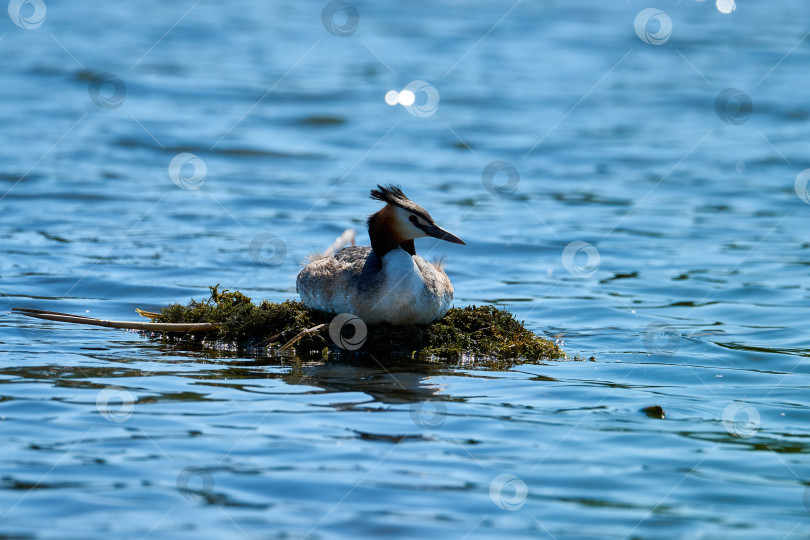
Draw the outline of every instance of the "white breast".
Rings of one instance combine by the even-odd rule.
[[[385,255],[383,261],[381,287],[376,293],[376,308],[367,314],[375,320],[368,322],[389,322],[393,324],[427,324],[444,315],[452,302],[452,288],[448,291],[442,286],[446,278],[432,265],[420,258],[422,264],[418,265],[413,257],[402,249],[395,249]]]
[[[298,276],[297,287],[303,302],[310,307],[333,313],[352,313],[368,324],[387,322],[394,325],[417,324],[427,324],[443,316],[449,308],[453,297],[453,289],[445,273],[418,256],[412,256],[400,248],[395,248],[382,258],[382,269],[370,276],[360,277],[360,271],[366,263],[365,259],[354,260],[349,263],[337,261],[334,257],[325,257],[310,264]]]
[[[392,294],[400,294],[406,297],[414,298],[420,295],[425,285],[423,278],[418,268],[411,255],[401,249],[395,249],[387,253],[383,258],[383,268],[382,272],[384,277],[385,289]]]

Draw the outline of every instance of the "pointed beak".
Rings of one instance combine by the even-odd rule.
[[[460,238],[434,224],[421,227],[420,228],[429,236],[453,243],[464,245],[467,245]]]

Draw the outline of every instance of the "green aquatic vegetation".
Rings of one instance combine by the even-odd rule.
[[[366,326],[365,339],[356,351],[344,351],[331,340],[329,325],[335,316],[306,307],[301,301],[289,300],[279,303],[264,301],[257,304],[239,291],[220,290],[214,285],[209,299],[201,301],[192,300],[186,305],[174,304],[164,308],[152,318],[160,323],[212,323],[217,325],[215,330],[190,334],[166,334],[168,340],[189,340],[206,344],[233,345],[244,348],[257,347],[279,347],[294,339],[297,355],[304,356],[352,353],[397,357],[438,358],[452,360],[471,358],[495,361],[563,359],[568,358],[557,343],[540,337],[529,330],[510,313],[492,306],[472,306],[451,309],[443,318],[428,325],[394,326],[387,324],[375,324]],[[355,326],[348,324],[340,331],[351,341],[357,339]]]

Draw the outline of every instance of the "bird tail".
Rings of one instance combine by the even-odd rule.
[[[320,255],[321,257],[326,256],[332,256],[348,244],[355,247],[356,231],[350,228],[344,231],[334,242],[329,248]]]
[[[201,322],[197,323],[167,323],[124,321],[105,320],[70,314],[26,308],[13,308],[12,311],[23,315],[40,319],[77,324],[91,325],[122,329],[163,332],[189,332],[210,331],[218,328],[218,324]],[[141,315],[154,319],[157,314],[138,310]]]
[[[333,256],[344,247],[350,244],[353,248],[356,244],[356,231],[350,228],[345,230],[340,236],[336,238],[332,245],[322,252],[311,254],[307,259],[309,263],[313,262],[320,259]]]

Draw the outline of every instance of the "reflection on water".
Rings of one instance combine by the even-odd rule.
[[[633,3],[401,3],[397,5],[323,2],[271,3],[242,0],[228,4],[11,2],[0,18],[0,119],[6,131],[0,163],[0,310],[26,306],[114,319],[207,295],[210,284],[277,301],[295,296],[295,277],[308,255],[323,249],[348,226],[363,230],[372,185],[393,181],[466,241],[466,247],[420,239],[416,250],[428,259],[444,255],[459,305],[491,303],[508,308],[533,331],[562,340],[567,352],[598,361],[500,366],[344,359],[321,362],[169,347],[134,334],[0,316],[0,421],[5,443],[0,468],[0,531],[7,537],[71,538],[336,537],[789,538],[808,536],[807,384],[808,326],[807,147],[810,108],[799,90],[807,85],[806,4],[683,2],[648,9]],[[272,261],[251,255],[251,245],[276,239]],[[643,412],[661,406],[666,419]]]

